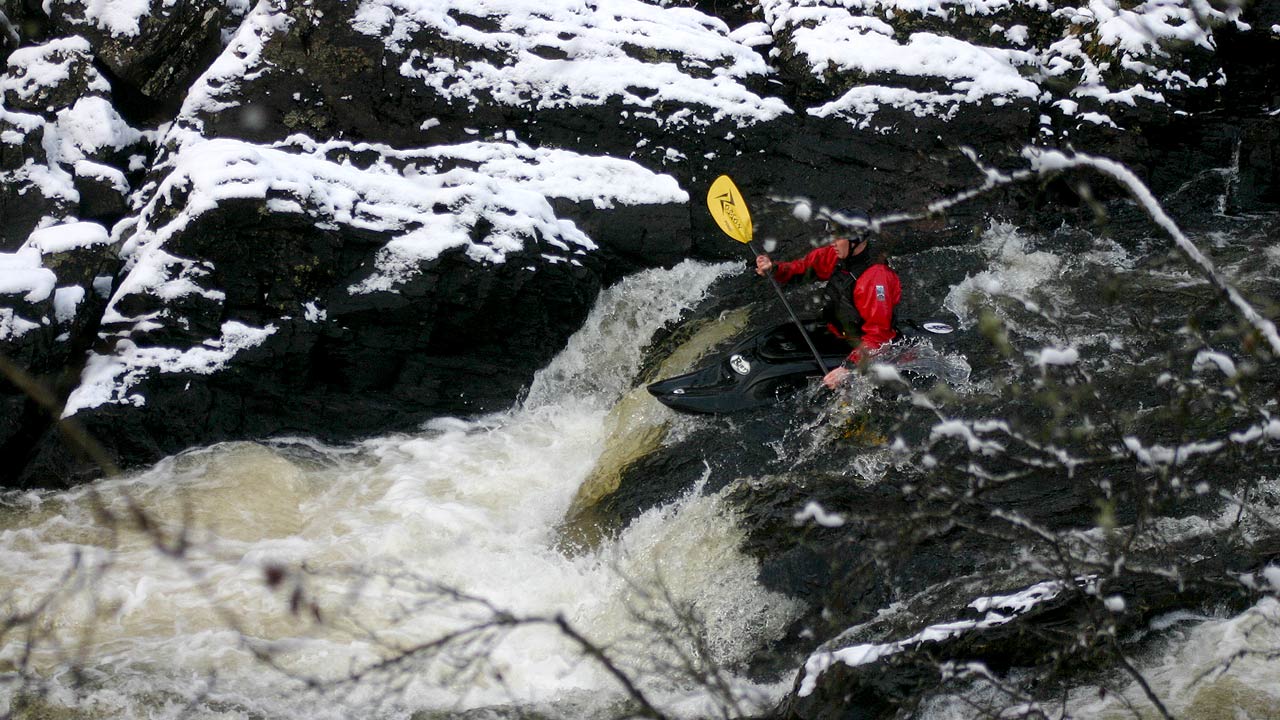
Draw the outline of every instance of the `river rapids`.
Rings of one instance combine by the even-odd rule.
[[[302,718],[490,716],[611,717],[628,697],[610,668],[584,655],[580,637],[605,653],[664,713],[689,718],[765,712],[791,689],[800,660],[776,676],[748,669],[753,656],[785,635],[803,604],[762,586],[720,481],[687,488],[676,500],[645,511],[621,529],[582,543],[566,519],[616,485],[618,467],[663,439],[657,425],[675,439],[713,422],[733,432],[733,421],[678,416],[652,403],[635,384],[650,339],[701,302],[715,283],[744,266],[689,263],[640,273],[605,291],[585,325],[512,409],[482,418],[437,418],[417,432],[337,447],[302,438],[220,445],[188,451],[140,472],[64,492],[10,493],[0,502],[0,607],[5,617],[34,616],[36,621],[0,636],[0,711],[21,717],[160,718]],[[1000,298],[1004,323],[1045,346],[1119,347],[1139,341],[1092,317],[1093,269],[1132,276],[1136,294],[1152,285],[1198,287],[1191,272],[1162,263],[1138,273],[1134,270],[1167,251],[1151,245],[1131,249],[1095,237],[1055,250],[1054,240],[995,223],[970,247],[932,250],[902,261],[918,280],[931,268],[950,268],[925,300],[947,319],[972,328],[981,299]],[[1242,616],[1165,618],[1183,633],[1141,660],[1160,686],[1175,695],[1205,663],[1259,639],[1243,629],[1278,614],[1273,602],[1265,602]],[[781,474],[823,455],[822,412],[785,427],[771,447],[770,473]],[[1233,273],[1267,283],[1280,269],[1280,252],[1273,246],[1256,255],[1257,238],[1210,234]],[[1251,684],[1275,681],[1274,664],[1240,661],[1240,674],[1213,687],[1244,687],[1244,705],[1275,708],[1276,698]],[[680,371],[746,320],[727,314],[662,369]],[[848,466],[853,482],[878,483],[891,464],[873,453]],[[932,705],[934,717],[963,717],[966,704],[953,699]],[[982,369],[965,366],[956,390],[981,389]],[[1120,712],[1116,700],[1086,702],[1099,715]],[[1036,324],[1047,308],[1063,321],[1051,328]],[[714,682],[691,679],[707,667],[720,668]],[[1179,708],[1211,701],[1192,695]]]
[[[19,662],[36,668],[49,704],[94,717],[401,717],[415,711],[454,711],[495,706],[543,707],[556,716],[603,716],[623,694],[617,682],[552,625],[526,624],[497,635],[478,635],[445,652],[412,653],[385,669],[368,670],[417,646],[505,614],[527,618],[563,617],[668,706],[695,717],[707,711],[697,693],[654,669],[678,663],[686,639],[655,637],[654,623],[675,624],[678,608],[693,608],[703,634],[696,646],[719,666],[739,667],[760,644],[779,634],[796,611],[796,603],[757,586],[755,562],[736,550],[742,535],[719,498],[694,492],[633,522],[624,532],[587,551],[567,551],[558,528],[604,447],[605,416],[631,385],[644,346],[656,330],[680,317],[728,267],[686,263],[672,270],[640,274],[605,292],[585,326],[558,358],[537,377],[524,402],[504,413],[473,419],[437,419],[413,435],[385,437],[347,447],[327,447],[303,439],[217,445],[169,458],[149,470],[66,493],[8,495],[0,518],[0,600],[8,614],[41,613],[35,637],[10,632],[0,654],[0,714],[20,709],[25,688],[15,688],[12,673]],[[747,705],[774,700],[781,689],[730,677],[736,695]],[[187,547],[179,554],[155,541],[182,533]],[[144,533],[130,511],[136,506],[158,525]]]

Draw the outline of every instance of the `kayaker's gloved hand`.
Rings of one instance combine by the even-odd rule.
[[[756,273],[760,276],[765,276],[772,271],[774,264],[768,255],[761,254],[756,256]]]

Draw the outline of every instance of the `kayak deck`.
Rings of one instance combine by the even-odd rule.
[[[774,403],[782,397],[805,385],[808,379],[824,373],[795,324],[790,323],[774,327],[739,342],[704,366],[694,371],[650,384],[647,389],[659,401],[677,411],[693,413],[728,413]],[[852,349],[848,341],[834,336],[821,323],[808,323],[805,328],[828,369],[838,366]]]

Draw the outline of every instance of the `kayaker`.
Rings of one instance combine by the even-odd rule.
[[[845,362],[825,375],[822,382],[832,389],[845,378],[865,353],[877,349],[897,336],[893,326],[893,312],[901,297],[901,285],[898,276],[887,264],[887,253],[873,251],[867,231],[855,228],[832,236],[830,243],[813,250],[798,260],[775,263],[766,253],[756,256],[756,273],[762,277],[769,273],[781,284],[795,278],[811,274],[820,281],[826,281],[827,302],[822,313],[830,332],[853,343],[854,347]],[[859,210],[841,212],[842,219],[867,221],[867,214]]]

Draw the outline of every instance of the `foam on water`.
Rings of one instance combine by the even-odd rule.
[[[976,322],[978,309],[986,298],[1004,296],[1028,302],[1034,291],[1059,273],[1063,260],[1053,253],[1030,250],[1031,239],[1008,223],[993,223],[983,236],[978,249],[988,258],[991,267],[967,278],[953,287],[944,301],[944,307],[955,315],[964,326]]]
[[[476,645],[486,664],[459,668],[418,655],[363,683],[342,686],[320,698],[286,675],[338,681],[353,670],[491,616],[493,607],[517,616],[551,618],[560,614],[639,677],[646,692],[680,711],[701,715],[710,702],[699,689],[653,671],[676,652],[636,616],[664,612],[662,603],[645,605],[643,588],[660,588],[705,619],[705,646],[726,668],[745,661],[757,643],[780,634],[797,607],[757,586],[755,564],[736,550],[742,537],[719,497],[696,493],[639,517],[617,538],[588,553],[569,557],[557,550],[556,528],[603,448],[603,419],[633,381],[642,349],[654,332],[700,299],[727,267],[685,263],[672,270],[645,272],[605,292],[584,328],[534,384],[526,401],[509,411],[477,419],[438,419],[416,434],[379,438],[348,448],[331,448],[306,440],[223,444],[167,459],[144,472],[65,493],[9,495],[0,516],[0,612],[32,611],[51,592],[59,600],[44,612],[42,649],[33,660],[50,691],[43,702],[100,717],[403,717],[416,710],[451,710],[494,705],[536,708],[553,716],[600,716],[625,696],[614,679],[547,623],[524,626]],[[21,661],[25,638],[0,637],[0,715],[14,708],[13,672]],[[189,546],[183,558],[166,556],[130,518],[136,505],[164,528],[170,541],[185,527]],[[462,591],[490,605],[440,595],[439,585]],[[277,588],[263,581],[268,566],[286,569]],[[71,659],[87,670],[80,682],[65,671]],[[266,667],[255,655],[269,653],[286,674]],[[751,683],[734,680],[738,693],[749,694]]]
[[[1244,613],[1231,618],[1210,620],[1177,630],[1165,650],[1141,663],[1138,669],[1175,717],[1202,718],[1256,718],[1273,716],[1280,703],[1280,688],[1276,687],[1274,654],[1280,645],[1280,602],[1269,596]],[[1101,696],[1096,687],[1078,688],[1072,692],[1075,717],[1133,718],[1136,707],[1143,716],[1159,717],[1136,683],[1130,683],[1121,692]]]

